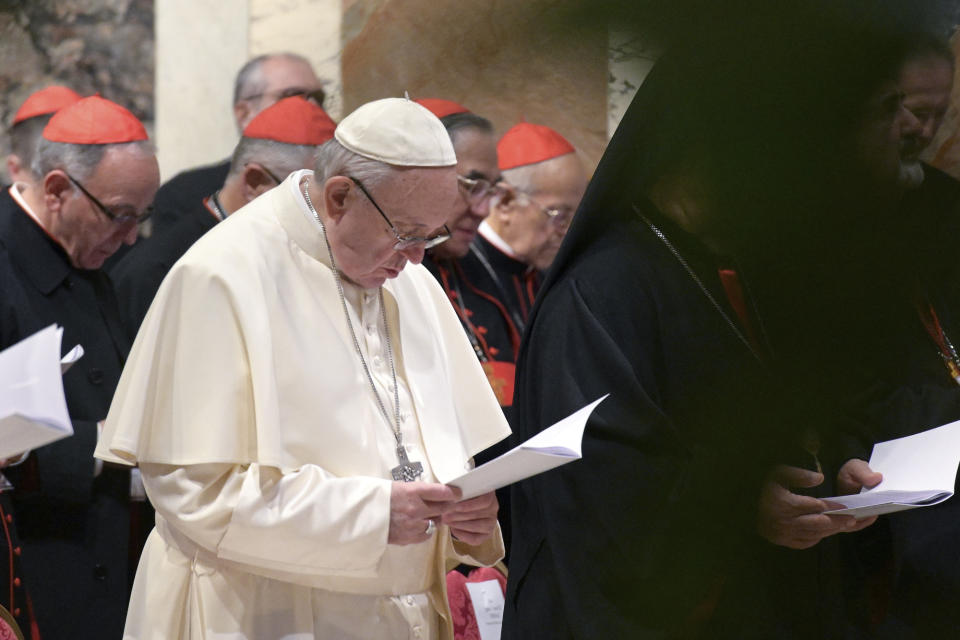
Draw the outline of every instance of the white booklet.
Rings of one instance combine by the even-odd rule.
[[[71,435],[73,431],[66,404],[61,374],[82,355],[83,351],[79,344],[62,359],[60,355],[63,328],[51,325],[0,352],[0,459],[5,459]]]
[[[832,497],[823,499],[841,505],[845,508],[825,512],[832,514],[846,514],[861,518],[937,504],[946,500],[953,495],[957,471],[960,460],[960,421],[958,421],[905,437],[875,444],[869,462],[870,468],[883,474],[883,480],[874,488],[862,490],[859,494]]]
[[[597,405],[606,398],[607,394],[547,428],[508,452],[447,483],[448,485],[460,488],[463,493],[462,500],[475,497],[581,458],[582,437],[588,418]]]

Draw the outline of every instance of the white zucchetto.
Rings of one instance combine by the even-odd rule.
[[[366,103],[358,108],[340,122],[334,134],[338,142],[351,151],[365,157],[396,166],[427,167],[444,167],[456,165],[457,159],[449,136],[441,121],[426,108],[406,98],[387,98]]]

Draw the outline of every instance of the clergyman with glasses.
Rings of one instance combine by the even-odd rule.
[[[508,406],[512,383],[513,354],[519,345],[520,335],[514,328],[508,311],[478,289],[463,270],[463,260],[470,252],[480,226],[489,213],[491,200],[500,189],[501,177],[497,162],[496,138],[491,122],[455,102],[443,99],[426,98],[418,101],[438,116],[445,127],[456,152],[459,193],[448,213],[447,226],[451,231],[451,240],[427,252],[424,264],[438,280],[446,293],[501,405]]]
[[[439,119],[413,101],[391,98],[368,103],[345,118],[319,152],[315,171],[299,170],[200,238],[167,275],[140,329],[95,455],[111,463],[138,464],[158,516],[135,579],[125,634],[136,638],[453,638],[449,607],[444,596],[446,567],[461,562],[493,564],[504,554],[493,492],[461,502],[459,491],[444,484],[470,469],[472,456],[509,434],[506,422],[442,289],[420,264],[426,250],[448,242],[447,216],[459,196],[454,150]]]
[[[260,112],[282,99],[297,96],[307,99],[320,107],[324,107],[325,95],[322,81],[318,78],[310,62],[302,56],[288,52],[275,52],[257,56],[246,62],[235,76],[232,104],[232,112],[238,133],[243,131]],[[157,194],[156,203],[157,213],[153,222],[153,231],[159,231],[172,225],[182,214],[189,213],[193,204],[219,188],[227,177],[231,164],[230,157],[208,165],[189,169],[178,174],[163,184]]]
[[[131,335],[136,333],[164,277],[173,265],[197,239],[231,214],[263,193],[277,186],[293,171],[314,166],[318,146],[332,138],[335,124],[321,107],[300,97],[291,97],[279,101],[258,114],[247,126],[232,156],[231,168],[223,184],[203,198],[198,198],[189,214],[185,214],[173,225],[154,234],[148,242],[139,243],[108,271],[115,285],[122,313]]]
[[[28,607],[27,590],[40,633],[46,638],[120,638],[128,599],[128,547],[130,532],[130,472],[122,468],[96,467],[92,458],[100,422],[105,417],[131,343],[122,325],[111,283],[100,267],[122,244],[135,242],[138,224],[145,220],[159,183],[159,171],[153,148],[142,124],[129,110],[95,95],[58,110],[45,127],[33,162],[36,184],[0,193],[0,350],[56,322],[64,328],[62,343],[64,350],[81,343],[86,355],[63,376],[67,406],[75,435],[37,450],[22,465],[4,470],[13,483],[21,546],[0,551],[20,555],[25,576],[15,582],[13,614]]]

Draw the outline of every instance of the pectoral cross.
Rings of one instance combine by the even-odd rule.
[[[423,465],[419,462],[411,462],[406,453],[405,448],[402,444],[398,444],[396,451],[400,464],[391,470],[393,479],[397,481],[410,482],[417,480],[423,475]]]

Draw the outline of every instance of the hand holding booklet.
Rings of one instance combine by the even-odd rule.
[[[469,499],[582,458],[582,437],[588,418],[597,405],[609,396],[605,395],[532,437],[525,442],[504,454],[447,483],[462,490],[462,500]]]
[[[883,474],[883,480],[875,487],[862,490],[859,494],[831,497],[823,500],[842,505],[842,509],[831,510],[825,513],[852,515],[858,519],[866,517],[937,504],[953,496],[957,471],[960,460],[960,421],[905,437],[875,444],[869,462],[870,468]]]
[[[4,459],[74,434],[68,413],[61,376],[83,353],[82,347],[76,345],[62,360],[60,356],[63,329],[53,324],[0,352],[0,459]]]

